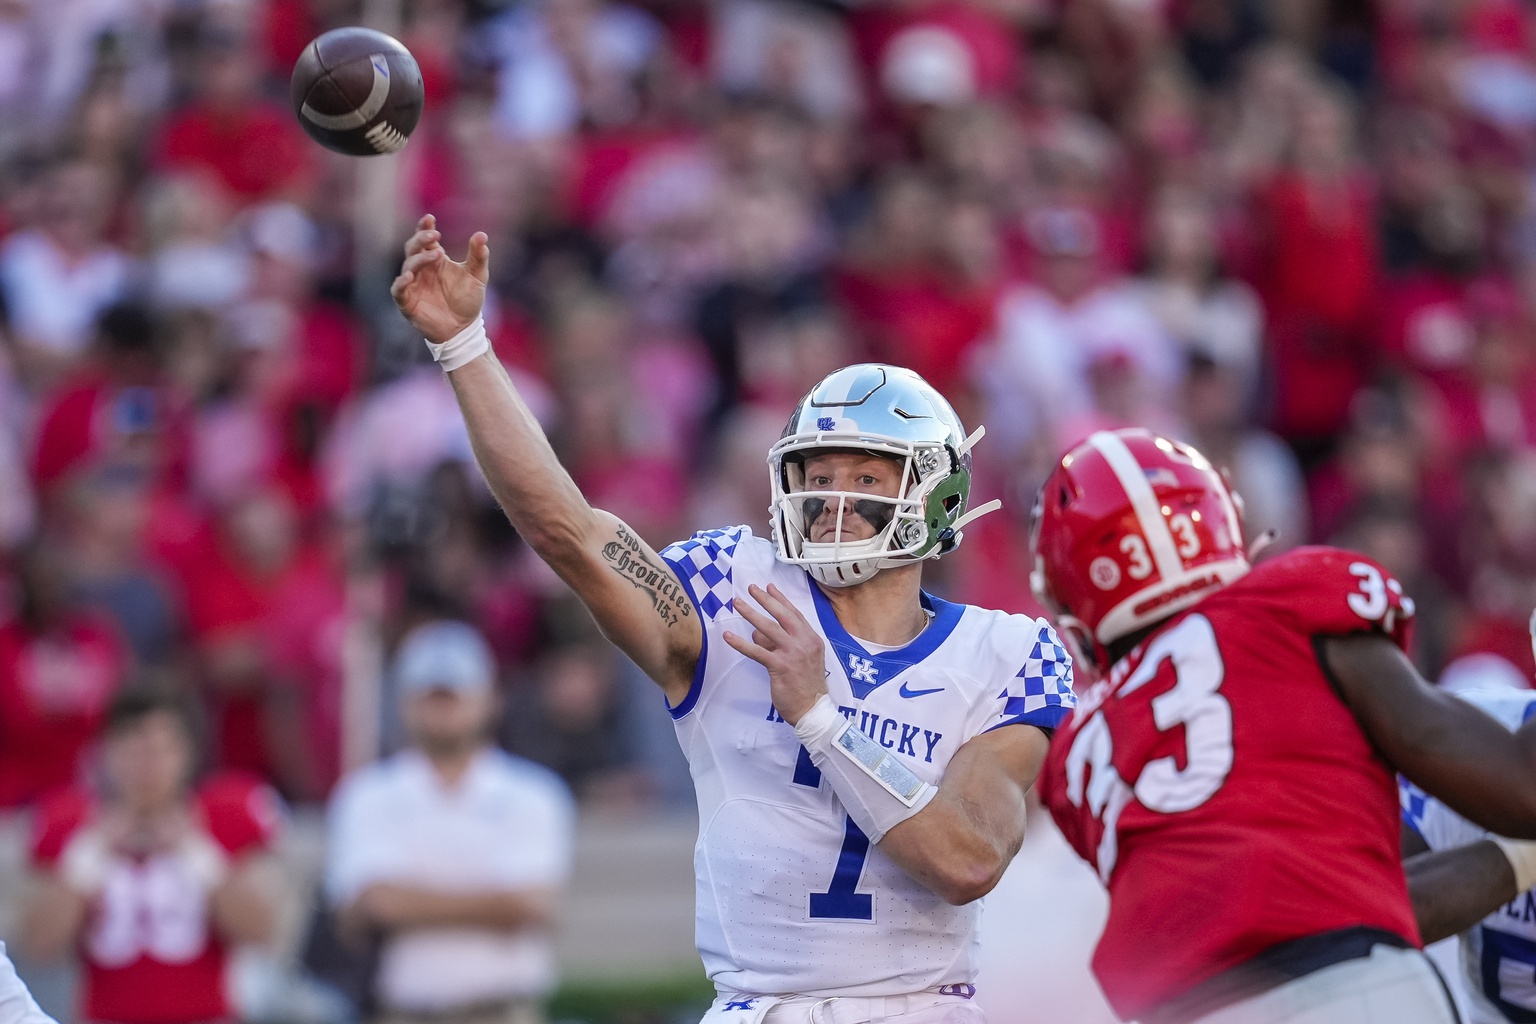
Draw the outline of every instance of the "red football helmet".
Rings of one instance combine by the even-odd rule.
[[[1054,613],[1063,636],[1101,668],[1107,667],[1106,645],[1196,603],[1207,594],[1241,577],[1251,568],[1244,544],[1240,501],[1217,470],[1197,450],[1140,428],[1097,432],[1066,454],[1042,487],[1033,514],[1030,537],[1036,565],[1030,579],[1037,598]]]

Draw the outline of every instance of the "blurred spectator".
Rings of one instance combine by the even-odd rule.
[[[652,17],[638,7],[603,0],[539,0],[534,4],[518,5],[499,17],[486,34],[498,65],[498,117],[504,129],[516,138],[539,139],[562,135],[582,126],[614,128],[638,121],[646,111],[648,79],[655,77],[664,55],[666,37]]]
[[[240,777],[212,777],[194,786],[198,756],[196,713],[180,692],[131,687],[114,698],[103,727],[99,789],[66,791],[44,804],[36,823],[31,859],[40,877],[21,926],[23,944],[32,958],[42,960],[77,953],[84,966],[80,1019],[128,1024],[194,1024],[232,1019],[232,1010],[226,996],[228,950],[237,943],[268,943],[274,930],[274,891],[260,864],[278,825],[279,810],[275,795],[257,783]]]
[[[1327,450],[1326,439],[1344,426],[1351,396],[1363,385],[1371,365],[1367,334],[1378,280],[1372,182],[1358,160],[1353,113],[1347,98],[1338,89],[1316,82],[1303,86],[1290,106],[1282,166],[1260,184],[1256,199],[1261,205],[1264,258],[1259,280],[1269,311],[1268,333],[1273,362],[1275,401],[1271,419],[1278,433],[1312,453]]]
[[[1244,526],[1251,543],[1263,539],[1265,550],[1276,553],[1310,541],[1304,478],[1292,452],[1278,437],[1253,424],[1247,416],[1252,385],[1252,367],[1239,357],[1233,365],[1199,351],[1191,356],[1183,387],[1182,417],[1187,439],[1215,465],[1230,474],[1233,486],[1244,500]]]
[[[221,183],[234,203],[301,197],[311,185],[314,157],[289,111],[263,99],[262,64],[252,29],[230,8],[209,15],[197,28],[193,101],[165,121],[154,147],[158,165],[176,171],[205,170]]]
[[[626,807],[644,802],[651,790],[644,770],[637,765],[632,723],[626,720],[618,656],[603,643],[580,610],[563,601],[549,612],[550,620],[572,624],[554,630],[528,680],[516,690],[507,710],[503,732],[505,749],[557,772],[584,806]]]
[[[75,598],[82,605],[102,612],[111,617],[140,668],[168,669],[180,661],[184,639],[182,616],[177,594],[165,571],[150,555],[148,519],[152,513],[152,499],[144,473],[128,467],[105,467],[77,482],[69,497],[67,517],[68,573]]]
[[[1355,510],[1373,505],[1404,506],[1426,510],[1429,498],[1426,485],[1427,438],[1421,409],[1414,401],[1413,391],[1402,387],[1380,387],[1360,392],[1351,403],[1349,430],[1338,438],[1338,455],[1316,470],[1309,482],[1313,536],[1323,541],[1336,534]],[[1441,494],[1441,500],[1454,501],[1454,494]]]
[[[145,228],[150,252],[147,292],[157,311],[172,311],[188,307],[220,310],[243,295],[248,287],[251,271],[250,258],[229,236],[231,212],[223,190],[211,174],[202,171],[168,176],[154,184],[144,203]]]
[[[1181,375],[1178,348],[1152,310],[1143,291],[1128,280],[1104,274],[1101,223],[1083,207],[1050,206],[1030,211],[1025,222],[1028,238],[1037,261],[1038,281],[1017,286],[1002,297],[997,314],[997,339],[979,386],[987,396],[989,429],[999,432],[1005,445],[1021,445],[1037,432],[1054,438],[1056,448],[1066,448],[1100,424],[1118,419],[1127,409],[1104,407],[1111,390],[1126,384],[1147,389],[1145,397],[1168,394]],[[1143,425],[1169,430],[1166,408],[1146,408],[1138,397],[1134,406],[1138,415],[1152,415]]]
[[[488,648],[477,632],[463,623],[436,621],[419,626],[405,638],[393,668],[411,747],[348,778],[332,800],[325,886],[345,936],[381,935],[383,944],[376,984],[382,1022],[438,1021],[459,1024],[531,1024],[543,1020],[542,1004],[556,981],[550,930],[559,891],[570,871],[574,810],[567,789],[552,773],[493,749],[488,742],[496,708],[496,668]]]
[[[51,165],[45,172],[38,200],[25,229],[11,233],[0,247],[0,290],[9,322],[19,376],[33,389],[48,387],[65,374],[86,351],[98,314],[125,295],[133,268],[130,259],[104,236],[116,199],[111,170],[80,160],[62,159]]]
[[[27,461],[27,436],[33,428],[33,407],[16,379],[6,353],[7,337],[0,326],[0,550],[8,550],[28,538],[36,524],[35,499]]]
[[[1256,395],[1263,352],[1263,308],[1252,288],[1225,275],[1215,214],[1208,200],[1188,188],[1167,189],[1154,197],[1148,214],[1147,267],[1139,283],[1147,304],[1170,337],[1183,349],[1184,357],[1205,357],[1233,372],[1241,412]]]
[[[1536,502],[1536,455],[1529,449],[1486,453],[1467,467],[1469,508],[1457,538],[1469,614],[1453,654],[1484,651],[1502,655],[1530,675],[1536,675],[1530,644],[1517,642],[1528,623],[1528,611],[1536,602]]]
[[[846,22],[834,9],[806,0],[727,0],[716,7],[712,44],[713,76],[723,90],[736,93],[753,92],[775,95],[791,101],[817,117],[841,120],[858,116],[864,107],[860,74]]]
[[[199,411],[195,439],[193,480],[205,496],[222,503],[233,495],[279,481],[305,513],[318,507],[323,498],[317,462],[325,430],[361,378],[362,346],[351,310],[319,298],[316,288],[318,237],[314,223],[296,206],[286,203],[260,204],[249,211],[245,226],[251,255],[250,288],[228,313],[236,351],[234,377],[230,391]]]
[[[848,257],[836,278],[837,293],[864,345],[849,357],[874,358],[911,367],[944,392],[952,394],[963,386],[965,371],[976,346],[989,333],[1006,269],[1002,242],[992,209],[980,197],[939,189],[936,179],[915,168],[896,168],[878,183],[871,212],[850,241]]]
[[[761,180],[736,183],[722,195],[719,217],[724,238],[725,262],[723,278],[702,294],[695,314],[696,328],[710,358],[719,389],[707,425],[712,426],[741,401],[761,397],[748,393],[743,364],[752,362],[755,347],[771,343],[765,335],[772,334],[798,315],[823,312],[830,298],[818,251],[815,215],[808,198],[786,181]]]
[[[285,731],[301,728],[287,713],[293,708],[274,687],[273,653],[266,631],[288,585],[309,570],[316,553],[304,545],[294,501],[278,486],[247,492],[222,508],[217,520],[194,537],[177,568],[184,597],[194,673],[210,712],[215,763],[224,768],[246,770],[270,779],[278,778],[273,762]]]
[[[76,474],[109,465],[138,470],[155,484],[167,479],[184,459],[186,419],[175,394],[164,384],[155,322],[143,306],[125,302],[105,309],[96,325],[95,343],[77,371],[61,382],[41,403],[31,468],[41,496],[48,505]]]
[[[1387,499],[1368,502],[1354,510],[1340,531],[1327,539],[1328,543],[1365,554],[1385,566],[1413,597],[1416,617],[1411,652],[1415,662],[1433,676],[1449,660],[1463,624],[1449,590],[1433,570],[1427,553],[1431,542],[1419,513],[1411,505]]]
[[[36,541],[18,553],[14,576],[15,616],[0,626],[0,807],[21,807],[53,789],[78,782],[84,775],[86,755],[108,705],[129,670],[129,655],[109,620],[82,607],[76,599],[63,551],[45,541]]]

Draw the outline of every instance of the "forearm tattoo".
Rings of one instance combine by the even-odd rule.
[[[670,628],[694,613],[690,598],[665,566],[658,567],[645,551],[641,542],[626,529],[620,526],[617,540],[608,542],[602,550],[602,556],[612,569],[649,596],[662,621]]]

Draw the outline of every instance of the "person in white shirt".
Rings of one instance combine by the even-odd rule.
[[[564,469],[489,345],[480,313],[488,274],[488,238],[474,234],[466,264],[448,260],[431,217],[423,217],[392,293],[450,378],[489,486],[521,536],[584,602],[605,634],[662,688],[694,780],[701,820],[696,853],[696,942],[717,994],[708,1024],[801,1024],[903,1019],[904,1024],[979,1024],[976,990],[979,900],[995,886],[1024,839],[1025,803],[1056,727],[1074,706],[1070,657],[1045,621],[947,602],[921,590],[922,564],[955,548],[967,524],[996,505],[968,508],[973,446],[983,432],[968,434],[945,398],[910,369],[878,364],[848,366],[825,377],[802,400],[769,453],[772,540],[744,525],[704,532],[657,552],[613,514],[592,508]]]
[[[18,374],[30,388],[42,388],[58,379],[85,355],[99,314],[124,296],[132,280],[133,262],[104,236],[116,188],[100,168],[84,161],[66,159],[49,169],[35,226],[11,233],[0,245],[0,297],[4,298],[14,338]]]
[[[18,974],[6,951],[5,944],[0,942],[0,1024],[58,1024],[55,1020],[42,1010]]]
[[[383,1024],[537,1024],[543,1019],[542,1004],[557,982],[551,933],[558,897],[571,868],[575,811],[568,789],[554,773],[491,747],[488,739],[497,707],[494,660],[483,638],[464,622],[438,621],[419,626],[405,638],[393,670],[411,746],[388,759],[361,769],[342,782],[329,808],[326,889],[343,935],[381,934],[383,941],[375,987]]]

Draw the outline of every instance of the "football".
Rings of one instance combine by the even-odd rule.
[[[308,44],[294,67],[291,80],[291,95],[295,113],[307,134],[324,147],[349,155],[368,156],[395,152],[404,147],[423,110],[424,90],[419,66],[404,45],[389,35],[364,27],[345,27],[323,33]]]

